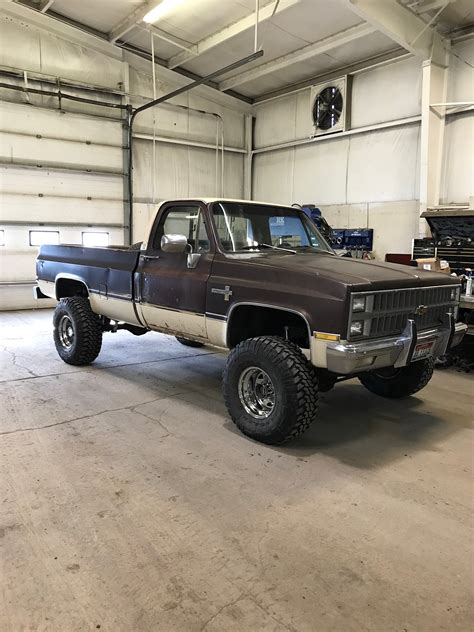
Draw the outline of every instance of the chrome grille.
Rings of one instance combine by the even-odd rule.
[[[409,318],[414,318],[418,331],[442,325],[447,311],[453,311],[459,300],[451,300],[451,292],[457,285],[449,285],[445,286],[428,287],[355,294],[353,296],[366,296],[367,304],[366,311],[362,313],[351,313],[351,322],[364,319],[364,335],[351,337],[349,332],[349,338],[356,339],[372,337],[371,338],[400,334],[404,329]],[[417,313],[418,308],[422,313]]]

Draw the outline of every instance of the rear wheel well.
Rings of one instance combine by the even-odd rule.
[[[74,279],[65,278],[61,278],[56,281],[56,297],[58,300],[62,298],[78,296],[88,298],[89,294],[87,286],[81,281]]]
[[[309,332],[309,325],[303,316],[297,313],[276,308],[248,305],[241,305],[232,310],[227,330],[227,344],[229,348],[233,348],[242,341],[251,338],[262,336],[278,336],[286,338],[300,347],[310,349]]]

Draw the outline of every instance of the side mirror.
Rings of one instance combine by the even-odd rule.
[[[161,239],[161,248],[163,252],[172,253],[182,253],[186,252],[188,245],[187,239],[184,235],[176,234],[164,234]]]

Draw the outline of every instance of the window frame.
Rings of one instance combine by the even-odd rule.
[[[214,207],[220,204],[231,203],[252,205],[253,204],[262,207],[267,207],[271,209],[283,209],[290,210],[297,213],[300,217],[306,233],[307,231],[306,222],[311,222],[311,219],[301,210],[292,206],[288,206],[268,203],[264,203],[247,200],[227,200],[223,199],[213,201],[209,206],[209,214],[214,236],[217,251],[225,256],[239,255],[251,253],[271,253],[272,249],[264,250],[243,250],[231,251],[225,250],[222,246],[215,221],[214,212]],[[319,230],[314,224],[315,232],[322,238],[323,243],[327,244],[329,250],[319,250],[314,249],[314,254],[329,254],[335,256],[335,252]]]
[[[107,231],[82,231],[81,234],[81,242],[82,246],[87,247],[95,247],[99,248],[108,247],[110,246],[110,233]],[[84,235],[87,235],[85,234],[100,235],[107,235],[107,243],[106,245],[92,246],[87,246],[84,242]]]
[[[154,221],[147,246],[146,253],[163,253],[160,247],[155,249],[155,240],[159,227],[164,223],[169,212],[183,208],[195,207],[199,214],[198,224],[196,231],[197,236],[203,223],[209,244],[209,250],[202,252],[196,250],[192,251],[198,254],[207,255],[215,252],[215,239],[211,224],[209,220],[207,205],[198,200],[182,200],[184,201],[169,202],[163,205],[159,210]]]
[[[33,229],[29,229],[29,246],[32,247],[40,247],[43,245],[59,245],[60,243],[60,230],[51,230]],[[50,244],[46,244],[42,243],[34,244],[32,242],[32,233],[53,233],[58,235],[58,239],[57,243]]]

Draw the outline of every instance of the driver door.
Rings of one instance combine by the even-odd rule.
[[[208,236],[204,207],[196,203],[172,203],[163,208],[153,227],[147,249],[140,258],[139,269],[140,304],[142,316],[148,326],[153,329],[176,335],[189,335],[207,340],[205,316],[207,282],[210,274],[214,253]],[[176,234],[185,235],[188,241],[189,250],[198,255],[195,267],[189,267],[187,253],[178,253],[164,252],[161,248],[161,240],[164,234]]]

